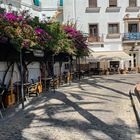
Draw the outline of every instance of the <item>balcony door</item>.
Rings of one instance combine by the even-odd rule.
[[[89,32],[90,36],[98,36],[98,24],[90,24],[89,27]]]
[[[128,24],[128,32],[134,33],[138,32],[138,24],[136,23],[130,23],[132,24]]]
[[[98,42],[99,41],[98,28],[98,24],[89,24],[89,42]]]

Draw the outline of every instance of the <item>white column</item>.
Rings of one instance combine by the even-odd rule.
[[[120,62],[120,66],[119,67],[120,69],[124,69],[124,61],[122,59]]]

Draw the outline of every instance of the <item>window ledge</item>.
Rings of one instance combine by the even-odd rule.
[[[99,48],[103,48],[104,46],[103,42],[102,44],[93,43],[95,44],[92,43],[87,44],[89,45],[89,47]]]
[[[120,8],[122,7],[107,7],[106,10],[106,12],[120,12]]]
[[[96,7],[92,8],[88,7],[86,9],[86,13],[96,13],[100,12],[100,7]]]
[[[139,9],[139,7],[127,7],[126,10],[126,12],[139,12],[140,7]]]
[[[120,38],[120,34],[118,33],[114,34],[107,34],[107,39],[115,39]]]

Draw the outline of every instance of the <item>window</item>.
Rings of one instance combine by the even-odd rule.
[[[108,33],[111,34],[115,34],[119,33],[119,24],[109,24],[108,27]]]
[[[128,26],[128,32],[133,32],[134,33],[138,32],[138,24],[136,23],[129,23]]]
[[[97,0],[89,0],[89,7],[92,8],[97,7]]]
[[[117,7],[117,0],[109,0],[109,7]]]
[[[136,7],[137,5],[137,4],[136,0],[129,0],[129,7]]]
[[[33,0],[34,5],[36,6],[40,6],[40,0]]]
[[[93,24],[89,25],[89,34],[92,36],[97,36],[98,34],[98,25],[96,24]]]

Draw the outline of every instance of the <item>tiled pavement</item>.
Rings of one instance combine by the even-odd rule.
[[[140,75],[130,74],[132,75],[122,75],[100,76],[89,77],[82,80],[80,84],[74,83],[70,86],[67,85],[60,88],[55,92],[42,94],[42,96],[35,98],[29,102],[26,106],[24,110],[16,109],[17,113],[8,117],[0,121],[0,140],[140,140],[138,128],[136,120],[131,103],[129,95],[129,90],[133,88],[136,83],[140,81]]]

